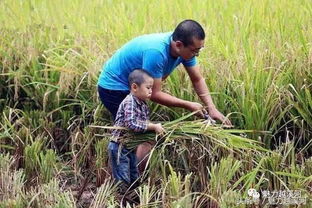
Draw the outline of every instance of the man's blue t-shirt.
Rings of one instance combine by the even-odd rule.
[[[175,58],[170,55],[170,45],[172,33],[164,33],[150,34],[137,37],[127,43],[114,54],[104,65],[98,81],[98,85],[105,89],[116,90],[129,90],[128,77],[131,72],[136,69],[143,69],[150,73],[153,78],[161,78],[168,75],[181,63],[187,67],[196,66],[196,60],[194,56],[192,59],[186,60],[182,59],[181,57]]]

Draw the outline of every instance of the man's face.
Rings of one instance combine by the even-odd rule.
[[[178,46],[179,50],[179,54],[183,59],[187,60],[193,58],[194,56],[198,56],[200,51],[204,46],[204,40],[200,40],[196,38],[193,38],[193,44],[192,44],[185,46],[182,41],[181,44]]]

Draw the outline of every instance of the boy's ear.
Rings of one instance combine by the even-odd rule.
[[[133,90],[137,90],[138,86],[136,83],[132,83],[131,86],[132,91]]]

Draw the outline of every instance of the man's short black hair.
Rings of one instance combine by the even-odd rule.
[[[172,37],[174,41],[181,41],[185,46],[192,45],[193,43],[193,37],[194,37],[199,40],[204,40],[205,38],[205,33],[201,25],[197,22],[193,20],[185,20],[178,24],[173,33],[173,35]]]
[[[134,83],[138,85],[139,86],[146,81],[146,77],[150,77],[152,78],[150,74],[146,71],[145,71],[142,69],[136,69],[130,73],[128,79],[129,84],[130,86]]]

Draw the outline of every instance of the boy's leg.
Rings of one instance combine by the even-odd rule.
[[[110,112],[112,115],[114,121],[116,116],[120,104],[123,100],[129,93],[129,91],[111,90],[105,89],[99,86],[98,87],[98,91],[101,101],[104,105]]]
[[[155,143],[145,142],[143,143],[138,145],[136,152],[136,156],[137,160],[139,173],[142,174],[146,167],[149,156],[150,153],[152,149],[155,145]]]
[[[128,156],[130,160],[130,179],[132,186],[131,184],[132,188],[131,186],[132,189],[136,188],[138,184],[137,180],[139,176],[138,168],[137,165],[137,161],[136,154],[134,150],[133,150],[128,153]],[[134,183],[136,184],[133,184]]]
[[[121,148],[120,154],[119,151],[119,144],[114,142],[110,142],[108,146],[109,158],[112,168],[112,175],[116,182],[120,182],[119,188],[121,193],[124,193],[127,189],[131,181],[130,180],[130,176],[129,172],[130,168],[130,160],[127,155],[128,151],[124,148]]]

